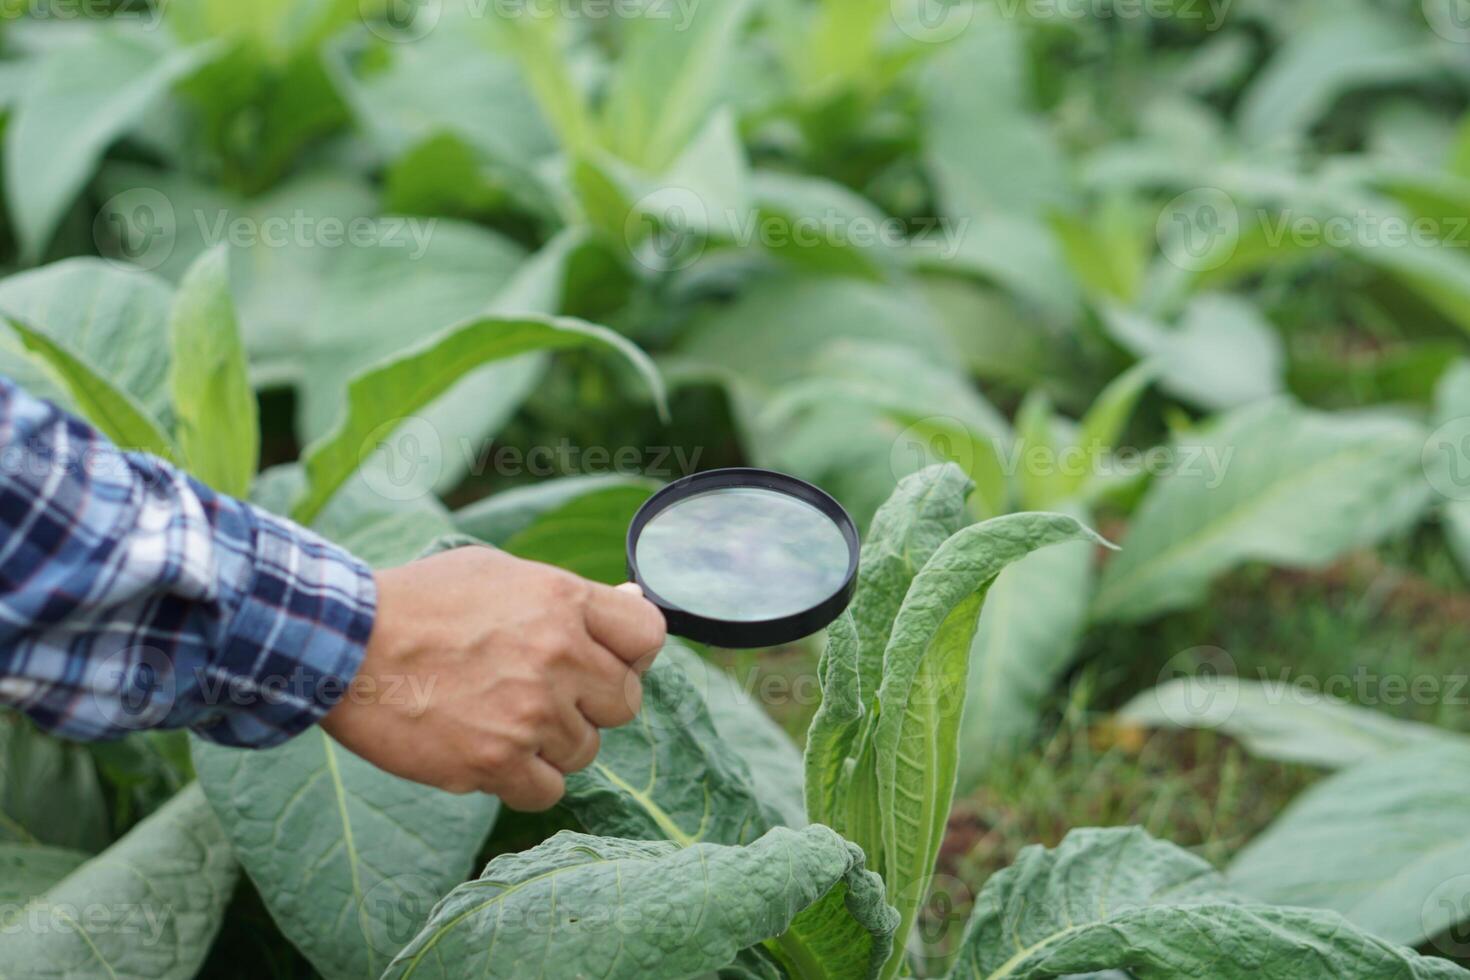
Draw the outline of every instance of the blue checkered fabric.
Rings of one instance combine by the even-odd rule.
[[[218,743],[258,748],[277,744],[315,723],[342,697],[360,665],[375,615],[376,591],[371,573],[359,560],[304,528],[217,493],[156,457],[120,451],[92,427],[0,378],[0,703],[18,708],[47,730],[78,740],[102,739],[150,728],[189,728]]]

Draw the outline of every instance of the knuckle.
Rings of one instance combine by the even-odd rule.
[[[481,745],[475,751],[473,761],[477,768],[485,772],[500,773],[515,766],[525,758],[525,753],[506,741],[494,740]]]

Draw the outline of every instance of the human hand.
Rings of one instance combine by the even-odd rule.
[[[413,691],[417,697],[349,698],[332,709],[321,724],[341,744],[389,773],[458,793],[481,791],[494,794],[516,810],[539,811],[555,805],[565,792],[563,775],[590,765],[600,748],[599,730],[631,722],[641,707],[641,677],[665,642],[664,616],[633,586],[612,588],[492,549],[471,547],[452,551],[377,574],[378,613],[359,675],[360,686],[376,691]]]

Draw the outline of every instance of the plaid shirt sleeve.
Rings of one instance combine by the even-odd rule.
[[[44,728],[67,737],[92,741],[150,728],[188,728],[220,744],[255,747],[277,745],[321,719],[344,695],[361,662],[377,606],[374,580],[362,562],[311,532],[209,489],[156,457],[121,452],[94,429],[0,378],[0,703],[21,709]]]

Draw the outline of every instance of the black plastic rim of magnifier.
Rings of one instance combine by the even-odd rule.
[[[646,597],[664,612],[670,634],[728,649],[748,649],[778,646],[814,634],[834,621],[850,604],[855,587],[860,552],[858,533],[852,518],[838,502],[816,486],[786,474],[755,468],[731,468],[705,472],[678,480],[653,495],[636,514],[628,532],[626,547],[630,579],[641,587]],[[729,488],[761,489],[787,494],[816,508],[839,528],[849,548],[849,561],[843,584],[833,595],[807,610],[779,618],[754,621],[721,620],[695,614],[663,598],[643,580],[636,558],[637,543],[644,528],[654,517],[677,502],[702,493]]]

